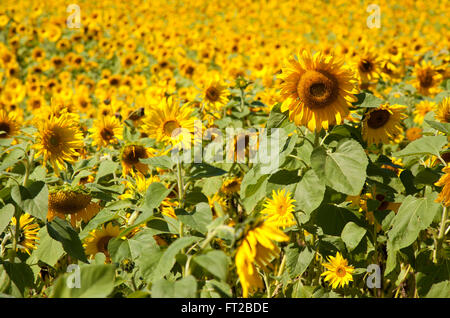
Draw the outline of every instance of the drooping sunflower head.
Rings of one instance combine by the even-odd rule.
[[[284,81],[281,85],[281,89],[280,96],[283,101],[281,109],[283,112],[289,109],[289,118],[294,121],[298,125],[305,125],[312,131],[319,131],[322,129],[329,129],[329,125],[340,124],[349,112],[349,107],[352,101],[357,101],[353,94],[357,93],[356,86],[356,81],[353,72],[347,68],[343,66],[344,61],[333,56],[325,56],[319,51],[312,57],[308,51],[303,51],[299,56],[299,60],[290,59],[287,67],[283,68],[281,77]]]
[[[342,257],[342,256],[338,251],[335,257],[329,255],[328,262],[321,264],[328,270],[320,275],[325,277],[324,281],[329,281],[329,283],[333,289],[339,287],[344,287],[349,284],[350,281],[353,281],[352,273],[354,272],[354,267],[348,265],[348,261]]]
[[[413,83],[419,93],[426,96],[433,96],[440,91],[439,84],[442,79],[442,77],[437,68],[431,62],[427,62],[423,60],[421,63],[416,65],[412,75],[416,78]]]
[[[119,140],[123,139],[123,128],[118,118],[114,116],[105,116],[97,119],[93,124],[93,128],[89,129],[92,135],[93,141],[92,145],[95,146],[96,144],[99,148],[110,145],[118,143]]]
[[[63,219],[70,215],[71,220],[71,224],[75,227],[78,221],[82,221],[87,222],[99,212],[100,206],[96,203],[92,201],[92,197],[89,190],[83,185],[74,186],[66,185],[53,187],[49,190],[48,207],[48,214],[47,219],[51,221],[57,216]]]
[[[231,195],[240,191],[240,188],[242,180],[243,179],[237,177],[231,178],[224,181],[219,191],[225,195]]]
[[[280,254],[280,250],[275,242],[282,242],[290,240],[278,227],[275,223],[269,220],[256,221],[245,233],[240,241],[239,246],[236,253],[235,260],[237,271],[243,291],[243,297],[248,297],[248,293],[254,289],[263,288],[263,284],[256,265],[264,270],[271,266],[271,261]]]
[[[264,204],[264,208],[262,213],[266,215],[268,219],[274,221],[279,227],[285,228],[296,224],[294,215],[293,214],[294,208],[294,204],[295,200],[291,198],[291,193],[283,189],[277,191],[273,190],[272,195],[272,199],[267,199]]]
[[[201,138],[194,138],[202,132],[201,123],[200,128],[195,126],[196,117],[192,115],[193,109],[186,104],[180,106],[177,100],[171,97],[166,99],[162,99],[160,103],[150,108],[145,117],[143,123],[143,130],[147,135],[147,136],[167,145],[171,145],[174,147],[181,147],[185,149],[190,149],[192,145],[192,138],[194,142],[201,141]]]
[[[404,131],[401,125],[401,121],[408,116],[403,112],[406,110],[406,106],[399,105],[395,104],[395,105],[384,104],[376,108],[370,109],[365,115],[362,124],[362,131],[363,139],[368,142],[368,144],[388,143],[390,139],[394,139]]]
[[[446,123],[450,123],[450,97],[446,97],[438,104],[436,114],[436,119],[437,119],[441,122]]]
[[[123,147],[121,151],[121,155],[120,155],[123,171],[124,176],[128,174],[134,175],[135,170],[145,175],[149,169],[147,164],[140,162],[140,159],[145,159],[150,157],[154,155],[152,149],[148,149],[142,145],[138,144],[128,144]]]
[[[33,223],[34,219],[32,216],[24,212],[19,219],[19,223],[18,225],[16,217],[12,217],[12,223],[16,231],[19,231],[18,248],[23,250],[30,255],[30,251],[37,248],[37,242],[38,238],[39,226],[37,223]]]
[[[108,249],[108,244],[111,239],[119,236],[120,230],[119,226],[113,225],[110,221],[105,227],[104,223],[100,229],[91,231],[90,236],[85,240],[84,245],[86,254],[90,256],[91,259],[93,259],[97,253],[101,253],[105,254],[106,258],[106,262],[110,262],[110,255]]]
[[[8,113],[0,108],[0,139],[3,139],[10,138],[17,134],[19,130],[20,125],[17,118],[16,114],[13,112]]]
[[[414,118],[414,122],[420,124],[422,124],[427,113],[436,109],[436,103],[432,101],[426,100],[422,100],[417,104],[415,105],[415,109],[413,112]],[[450,112],[449,114],[449,120],[450,118]]]
[[[49,120],[43,120],[38,124],[39,130],[37,134],[38,142],[35,146],[37,150],[36,156],[44,155],[44,166],[49,160],[52,165],[54,170],[58,175],[59,169],[64,169],[64,161],[70,162],[74,162],[76,158],[79,154],[77,150],[83,148],[83,135],[80,129],[74,121],[74,117],[68,113],[64,113],[58,117],[52,115]]]

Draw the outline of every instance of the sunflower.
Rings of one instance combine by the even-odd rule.
[[[418,124],[422,124],[427,113],[436,109],[436,103],[432,101],[426,100],[422,100],[417,104],[415,105],[415,109],[413,112],[414,118],[414,122]]]
[[[433,96],[440,91],[438,86],[442,78],[437,69],[431,62],[427,62],[423,60],[421,63],[416,65],[412,75],[416,78],[413,83],[419,93],[426,96]]]
[[[217,76],[213,76],[211,80],[205,85],[203,92],[203,101],[206,105],[205,104],[205,109],[209,111],[214,112],[219,110],[227,103],[228,99],[227,94],[228,96],[227,87],[222,84],[220,80]]]
[[[441,170],[444,172],[444,175],[434,184],[439,187],[443,187],[436,200],[436,202],[440,202],[446,207],[450,205],[450,165],[448,165]]]
[[[363,139],[368,142],[368,144],[388,143],[390,139],[394,139],[404,131],[400,124],[403,119],[408,116],[403,112],[407,106],[397,105],[398,104],[390,105],[386,103],[376,108],[371,109],[366,113],[362,123],[362,131]]]
[[[333,289],[340,287],[344,287],[349,284],[350,281],[353,281],[352,273],[354,272],[354,267],[348,265],[348,261],[342,257],[342,256],[338,251],[335,257],[331,256],[330,255],[328,259],[329,263],[321,263],[328,270],[320,275],[325,277],[324,281],[330,281],[329,283]]]
[[[143,130],[147,135],[147,136],[165,144],[176,147],[180,146],[185,149],[191,149],[191,144],[192,134],[202,132],[197,130],[194,124],[196,118],[192,115],[193,109],[186,105],[181,106],[174,98],[170,97],[166,99],[162,99],[160,103],[150,108],[143,122]],[[194,138],[194,141],[201,141],[201,137],[199,138]]]
[[[413,141],[418,139],[422,137],[422,129],[419,127],[410,127],[406,132],[406,136],[408,140],[412,142]]]
[[[35,145],[36,151],[37,149],[36,157],[42,154],[44,157],[44,166],[49,160],[56,174],[58,174],[60,169],[64,169],[64,161],[70,162],[74,162],[79,155],[77,149],[83,148],[83,135],[72,116],[67,113],[63,113],[61,116],[57,117],[52,114],[49,120],[44,120],[40,121],[38,135],[37,134],[38,141]]]
[[[133,175],[135,174],[134,170],[136,170],[142,174],[146,174],[149,169],[147,164],[140,162],[140,159],[145,159],[154,156],[153,149],[148,149],[141,145],[137,144],[128,144],[123,147],[120,156],[123,169],[123,176],[129,174]]]
[[[232,178],[230,178],[224,181],[220,189],[220,192],[227,196],[231,195],[240,191],[240,188],[242,180],[243,179],[236,177]]]
[[[361,54],[357,56],[355,63],[356,68],[358,71],[358,73],[362,87],[367,86],[380,77],[382,64],[380,59],[374,51],[369,49],[365,49]]]
[[[160,180],[159,176],[150,176],[149,178],[145,178],[145,177],[142,173],[138,172],[135,175],[135,184],[127,180],[125,184],[126,188],[124,194],[120,195],[119,198],[120,199],[134,198],[137,193],[144,195],[147,189],[150,185],[151,184],[155,182],[160,182]]]
[[[110,262],[110,255],[108,251],[108,244],[111,239],[119,236],[120,231],[120,227],[113,225],[110,221],[105,227],[104,223],[101,228],[102,229],[97,229],[90,232],[90,236],[85,240],[84,245],[86,254],[90,256],[91,259],[93,259],[97,253],[101,253],[105,254],[106,258],[106,262]]]
[[[112,116],[106,116],[98,119],[94,121],[93,126],[89,131],[92,135],[93,140],[92,144],[93,146],[97,145],[99,149],[102,147],[107,146],[111,144],[117,144],[119,140],[123,140],[123,128],[120,122],[116,117]]]
[[[169,197],[165,199],[164,199],[161,204],[161,213],[166,216],[176,219],[177,219],[177,217],[175,213],[175,209],[178,205],[178,203],[174,201],[172,201]]]
[[[18,228],[19,231],[18,248],[23,250],[30,255],[30,250],[37,249],[37,242],[36,242],[39,238],[37,237],[39,230],[39,224],[33,223],[34,219],[32,216],[24,212],[19,219],[19,225],[17,226],[17,221],[16,217],[12,217],[12,222],[15,230]]]
[[[436,114],[436,119],[437,119],[441,122],[446,123],[450,123],[450,97],[446,97],[438,104]]]
[[[272,195],[272,199],[267,199],[264,204],[264,208],[261,212],[266,215],[268,219],[275,222],[276,225],[285,228],[296,224],[295,218],[293,214],[294,208],[293,202],[295,202],[295,200],[291,198],[291,193],[283,189],[277,191],[273,190]]]
[[[75,227],[80,220],[87,222],[95,216],[101,208],[97,203],[93,202],[89,191],[83,185],[75,186],[64,185],[55,187],[49,190],[48,205],[48,213],[47,218],[50,222],[57,216],[64,219],[68,216],[70,216],[72,226]]]
[[[0,139],[4,139],[12,137],[18,133],[20,125],[18,121],[16,113],[12,112],[7,113],[7,112],[1,109],[0,110]]]
[[[247,231],[238,248],[235,258],[235,262],[238,274],[243,291],[243,297],[246,298],[249,292],[256,288],[263,288],[264,286],[256,266],[257,265],[264,270],[267,270],[267,267],[271,267],[270,261],[279,255],[280,251],[279,247],[273,242],[282,242],[290,240],[278,227],[275,223],[267,220],[260,222],[254,227]]]
[[[281,111],[289,110],[289,119],[294,121],[298,125],[305,125],[312,131],[319,131],[323,128],[328,129],[330,125],[336,124],[340,124],[349,113],[348,107],[357,99],[353,94],[357,93],[356,87],[356,83],[353,72],[347,68],[343,66],[343,60],[330,56],[325,56],[319,51],[312,57],[308,51],[303,51],[300,56],[298,61],[291,58],[287,67],[283,68],[281,77],[284,81],[281,85],[281,89],[280,96],[283,101]]]

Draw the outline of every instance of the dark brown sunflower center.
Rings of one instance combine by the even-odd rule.
[[[140,146],[133,146],[128,148],[124,151],[124,153],[123,160],[128,164],[135,164],[139,163],[139,159],[143,158],[147,158],[147,154],[144,147]]]
[[[96,246],[98,251],[107,254],[108,252],[108,245],[109,241],[114,237],[110,236],[105,236],[101,238],[100,238],[97,243]]]
[[[360,62],[359,67],[359,69],[363,72],[367,73],[371,72],[373,68],[373,64],[369,61],[365,59],[364,59]]]
[[[113,129],[107,128],[106,127],[101,130],[100,134],[103,140],[107,141],[111,140],[114,136],[114,132],[111,130]]]
[[[67,191],[60,191],[58,192],[49,194],[49,200],[48,205],[49,209],[63,214],[74,214],[79,212],[86,208],[90,204],[91,200],[91,196],[87,194],[73,192]]]
[[[6,138],[9,134],[11,130],[11,128],[9,124],[5,122],[0,122],[0,138]]]
[[[215,102],[219,100],[220,94],[218,90],[214,87],[210,87],[206,90],[206,94],[205,94],[208,101],[213,102]]]
[[[388,122],[391,115],[390,115],[389,111],[382,109],[380,110],[376,110],[370,113],[370,116],[367,122],[369,127],[373,129],[375,129],[379,128],[383,126]]]
[[[332,75],[324,71],[307,71],[301,78],[298,84],[297,91],[300,99],[304,102],[306,107],[313,109],[318,109],[326,107],[332,104],[336,100],[339,90],[338,80]]]
[[[48,140],[50,145],[50,146],[54,147],[58,147],[60,145],[61,141],[60,135],[55,132],[50,135]]]
[[[163,127],[164,133],[168,136],[172,136],[172,134],[177,128],[181,128],[180,127],[177,121],[173,120],[172,120],[165,122]]]
[[[342,266],[338,266],[340,267],[337,267],[336,271],[336,275],[340,277],[344,277],[346,275],[346,271],[344,267]]]
[[[427,70],[418,75],[419,78],[420,86],[426,88],[431,87],[433,83],[433,75],[431,71],[429,70]]]
[[[195,70],[193,66],[189,66],[185,69],[187,70],[185,71],[187,75],[191,75],[193,74]]]

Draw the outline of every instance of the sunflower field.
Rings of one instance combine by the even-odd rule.
[[[450,221],[448,210],[450,203],[450,6],[447,0],[364,1],[360,0],[281,1],[275,0],[97,0],[0,0],[0,296],[24,298],[148,298],[450,298]]]

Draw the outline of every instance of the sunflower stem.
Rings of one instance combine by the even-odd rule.
[[[319,134],[318,132],[314,132],[314,141],[313,145],[315,149],[319,144],[320,138],[319,139]]]
[[[178,191],[179,207],[181,210],[184,206],[183,202],[184,194],[184,187],[180,160],[178,157],[177,162],[177,179]],[[179,225],[179,233],[180,237],[183,237],[184,228],[184,224],[180,220]],[[184,254],[184,249],[182,251]]]
[[[31,149],[29,155],[26,155],[25,166],[25,174],[24,176],[22,185],[25,187],[28,181],[29,176],[32,168],[33,162],[34,153],[34,149]]]
[[[443,243],[445,235],[445,225],[447,220],[448,214],[448,210],[446,206],[444,206],[442,214],[442,217],[441,221],[438,235],[436,241],[436,246],[433,255],[433,262],[437,264],[437,260],[438,256],[440,256]]]

